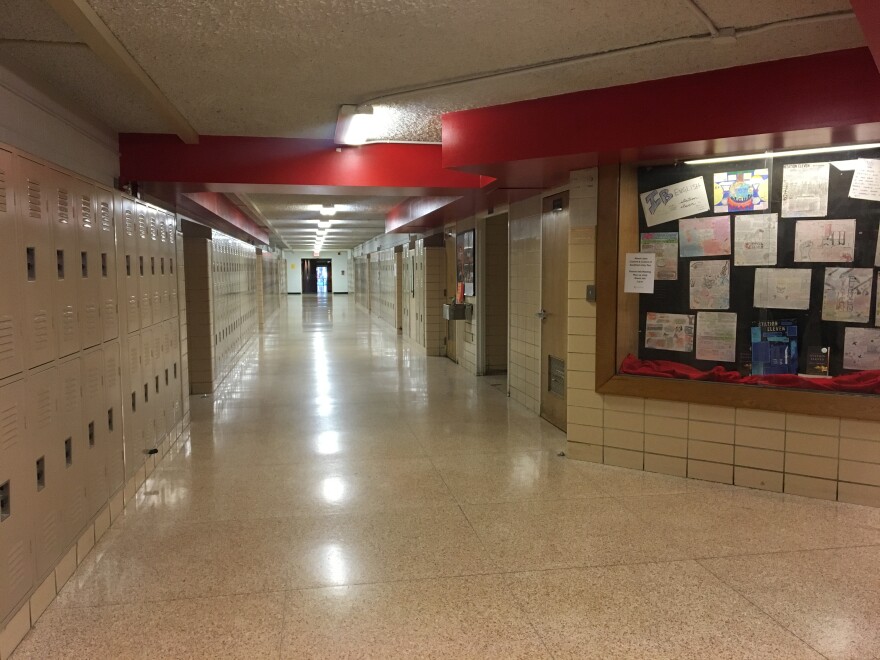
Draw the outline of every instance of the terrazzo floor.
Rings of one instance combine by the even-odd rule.
[[[446,359],[421,357],[382,323],[369,318],[348,296],[291,298],[212,398],[193,398],[190,435],[162,462],[16,651],[13,658],[511,658],[880,658],[880,510],[749,490],[577,462],[557,455],[566,446],[563,434]]]

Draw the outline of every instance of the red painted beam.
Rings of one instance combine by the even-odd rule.
[[[662,157],[676,151],[705,154],[736,150],[747,144],[756,148],[762,142],[774,145],[815,140],[873,140],[880,125],[880,74],[867,47],[737,67],[452,113],[443,116],[443,166],[499,177],[501,186],[543,184],[542,178],[558,175],[559,165],[552,160],[567,157],[569,169],[607,158],[639,159],[647,156]],[[762,136],[761,140],[723,140],[731,136]],[[740,88],[750,90],[747,96],[736,91]],[[662,150],[661,145],[676,145]]]
[[[120,134],[120,176],[122,181],[155,182],[235,186],[237,190],[273,186],[425,189],[443,194],[480,188],[487,181],[471,174],[443,169],[440,145],[394,144],[376,144],[338,149],[332,141],[303,139],[224,136],[201,136],[199,144],[187,146],[175,136],[150,134]]]
[[[205,223],[216,229],[245,240],[242,234],[254,239],[259,243],[268,244],[269,240],[268,232],[243,213],[223,194],[212,192],[195,192],[183,194],[177,198],[183,202],[187,200],[198,206],[198,210],[187,204],[191,211],[197,211],[198,216],[203,222],[207,219],[214,220]]]
[[[873,56],[876,65],[880,70],[880,2],[877,0],[850,0],[852,8],[855,13],[860,25],[867,44]]]

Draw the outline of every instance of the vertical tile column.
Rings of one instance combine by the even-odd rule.
[[[211,393],[213,389],[214,377],[214,348],[212,269],[212,249],[210,237],[188,235],[188,227],[184,235],[184,258],[186,266],[185,288],[186,304],[186,320],[188,344],[188,373],[190,384],[190,392],[194,394]]]

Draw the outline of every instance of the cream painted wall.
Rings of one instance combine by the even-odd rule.
[[[324,251],[317,258],[330,259],[332,263],[332,277],[333,293],[349,293],[349,275],[353,276],[349,269],[349,261],[350,251],[346,250]],[[302,293],[301,269],[301,259],[316,258],[311,251],[284,251],[284,257],[287,261],[287,293]]]

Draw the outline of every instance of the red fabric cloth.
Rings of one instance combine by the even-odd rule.
[[[624,360],[620,368],[620,373],[634,375],[730,383],[734,383],[826,391],[880,394],[880,371],[863,371],[827,378],[807,378],[792,374],[753,376],[743,376],[737,372],[727,370],[719,365],[708,371],[703,371],[691,366],[671,361],[661,360],[641,360],[630,354]]]

